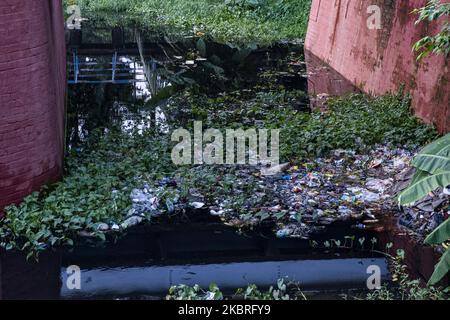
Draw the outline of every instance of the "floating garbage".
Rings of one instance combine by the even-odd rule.
[[[235,166],[199,166],[189,169],[189,178],[178,179],[167,177],[160,180],[153,188],[146,184],[140,189],[133,189],[130,195],[132,207],[120,225],[112,226],[110,230],[128,228],[165,213],[176,213],[188,207],[195,209],[207,209],[211,216],[216,216],[227,225],[239,228],[252,228],[263,221],[269,220],[277,222],[273,230],[277,237],[299,237],[307,239],[310,235],[338,221],[354,221],[355,228],[364,229],[379,222],[379,218],[372,212],[387,212],[397,208],[393,190],[398,189],[397,181],[402,181],[406,187],[407,179],[400,180],[402,173],[408,173],[408,179],[413,176],[408,171],[408,166],[415,152],[403,149],[391,149],[385,146],[377,146],[364,154],[358,154],[352,150],[337,150],[329,156],[305,161],[295,164],[285,163],[279,166],[275,175],[263,175],[260,166],[241,165]],[[447,189],[417,204],[417,208],[406,208],[403,213],[405,217],[400,221],[404,225],[425,232],[442,220],[449,210],[442,209],[448,202]],[[108,230],[103,224],[99,229]],[[182,190],[188,190],[181,198]]]
[[[400,207],[400,213],[398,219],[400,225],[413,231],[415,235],[425,237],[443,222],[448,219],[450,206],[450,200],[449,193],[445,193],[445,187],[429,193],[426,197],[418,201],[410,207]],[[401,172],[395,175],[395,180],[392,193],[397,194],[409,186],[410,182],[414,175],[416,169],[405,166]],[[409,163],[409,161],[404,161],[405,163]],[[397,158],[397,166],[399,162]]]
[[[159,199],[155,195],[153,190],[147,185],[142,189],[133,189],[130,195],[132,202],[132,207],[134,210],[135,214],[139,215],[150,216],[158,214],[159,203]]]
[[[336,150],[327,158],[318,158],[293,165],[283,164],[283,172],[275,176],[265,176],[258,173],[258,168],[250,166],[220,167],[214,168],[215,183],[220,186],[226,182],[233,186],[228,189],[219,189],[212,191],[216,203],[210,204],[204,201],[206,207],[210,206],[210,215],[219,216],[226,223],[240,228],[251,227],[256,223],[270,218],[278,223],[275,232],[278,237],[306,237],[308,233],[315,232],[314,224],[329,225],[334,222],[351,219],[372,224],[378,219],[370,212],[382,212],[395,208],[395,200],[390,192],[394,184],[393,176],[406,168],[415,152],[402,149],[391,149],[385,146],[377,146],[365,154],[358,154],[352,150]],[[196,186],[196,192],[211,195],[210,185],[201,185]]]
[[[288,237],[292,234],[292,230],[290,229],[285,228],[281,229],[276,232],[276,236],[279,238],[284,238]]]
[[[370,203],[379,201],[381,198],[380,194],[369,191],[363,188],[358,187],[355,187],[347,189],[350,190],[353,195],[354,193],[354,198],[365,203]]]
[[[225,211],[223,210],[210,210],[210,214],[214,216],[221,216],[225,214]]]
[[[128,218],[121,224],[121,226],[123,229],[127,229],[128,228],[139,224],[144,221],[144,218],[139,216],[132,216]]]
[[[443,189],[443,194],[449,196],[450,196],[450,186],[447,187]]]
[[[368,178],[365,185],[368,190],[373,191],[379,193],[384,193],[391,187],[393,183],[393,179],[392,178],[386,179]]]
[[[199,209],[204,207],[205,205],[205,203],[201,202],[193,202],[189,204],[191,205],[190,206],[195,209]]]
[[[349,208],[345,206],[339,206],[338,210],[338,214],[339,213],[341,217],[346,217],[351,216],[351,215],[353,212],[354,211]]]
[[[97,229],[98,231],[105,232],[109,230],[109,225],[105,223],[100,223],[99,225],[98,223]]]

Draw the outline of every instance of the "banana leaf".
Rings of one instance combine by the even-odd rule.
[[[450,143],[445,147],[444,147],[439,151],[438,155],[450,157]]]
[[[432,275],[428,283],[428,285],[434,285],[438,283],[439,281],[443,279],[450,269],[450,248],[448,248],[441,258],[437,265],[436,264],[434,272]]]
[[[427,172],[417,169],[416,172],[413,177],[409,185],[412,185],[425,178],[431,175]]]
[[[450,185],[450,170],[448,171],[440,171],[437,173],[424,178],[411,185],[400,194],[399,199],[399,203],[402,205],[410,205],[428,195],[432,191],[440,187],[445,187]]]
[[[448,219],[439,226],[425,239],[425,243],[428,244],[440,244],[450,239],[450,219]]]
[[[413,163],[414,167],[432,174],[436,173],[439,170],[450,170],[450,157],[428,154],[419,154],[414,158]]]
[[[450,157],[450,133],[440,138],[425,147],[421,150],[420,154],[431,154]]]

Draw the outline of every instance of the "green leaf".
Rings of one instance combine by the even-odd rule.
[[[450,248],[448,248],[441,258],[437,265],[436,264],[434,272],[432,275],[428,283],[428,285],[434,285],[436,284],[445,277],[445,275],[449,272],[450,268]]]
[[[428,172],[420,170],[417,170],[412,179],[410,183],[410,185],[412,185],[425,178],[431,175]]]
[[[444,242],[450,239],[450,219],[448,219],[439,226],[425,239],[425,243],[428,244],[439,244]]]
[[[203,38],[201,38],[197,41],[196,45],[197,49],[202,57],[206,57],[207,52],[206,49],[206,44]]]
[[[253,46],[249,46],[247,47],[242,49],[238,49],[234,54],[232,57],[232,60],[237,63],[240,64],[244,62],[247,59],[254,49],[254,47]]]
[[[212,70],[218,77],[223,77],[224,79],[224,69],[220,67],[209,62],[205,62],[204,64],[203,62],[203,66],[207,68]]]
[[[429,154],[420,154],[415,157],[413,161],[413,165],[420,170],[434,174],[439,170],[450,170],[450,157],[441,156],[437,155]]]
[[[102,241],[106,241],[106,237],[105,234],[100,232],[99,234],[98,232],[98,236]]]
[[[445,187],[450,185],[450,171],[444,171],[438,173],[422,179],[415,183],[410,186],[401,193],[399,197],[399,203],[402,205],[409,205],[421,199],[427,195],[432,191],[440,187]]]
[[[420,154],[427,154],[445,156],[450,156],[450,133],[440,138],[425,147],[421,150]]]
[[[214,292],[218,290],[219,290],[219,289],[216,283],[210,283],[209,287],[209,291]]]

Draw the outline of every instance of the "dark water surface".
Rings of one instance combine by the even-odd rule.
[[[261,288],[268,288],[281,278],[296,282],[306,292],[313,292],[316,299],[326,293],[328,297],[338,298],[339,294],[366,290],[367,268],[374,265],[380,266],[382,281],[389,281],[389,273],[386,259],[382,255],[353,248],[324,251],[311,248],[308,240],[296,239],[280,239],[266,235],[263,230],[253,233],[237,234],[235,230],[219,223],[209,222],[169,227],[153,226],[139,226],[132,229],[125,237],[101,247],[94,247],[81,242],[71,251],[47,253],[41,255],[38,263],[26,262],[23,255],[11,253],[2,256],[2,291],[4,299],[87,299],[136,298],[143,299],[164,297],[170,286],[181,284],[193,285],[198,284],[205,288],[214,282],[226,293],[232,294],[238,287],[245,287],[249,284],[256,284]],[[81,289],[72,289],[68,283],[68,266],[77,265],[81,270]],[[327,233],[314,235],[312,238],[318,241],[346,234],[348,227],[342,224],[331,227]]]

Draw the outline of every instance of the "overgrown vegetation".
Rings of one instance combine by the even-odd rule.
[[[441,259],[435,267],[435,271],[429,281],[429,284],[432,285],[439,283],[450,271],[450,246],[448,243],[450,240],[450,219],[448,219],[443,223],[426,238],[425,243],[432,245],[442,245],[445,251],[442,255]]]
[[[265,128],[274,128],[281,129],[280,150],[282,161],[290,160],[294,161],[304,157],[323,155],[332,150],[339,149],[352,149],[358,151],[365,151],[368,147],[378,143],[383,143],[394,146],[406,146],[413,148],[426,144],[438,136],[432,126],[422,124],[410,111],[410,99],[400,94],[373,98],[357,94],[328,100],[327,111],[316,110],[311,113],[296,110],[295,106],[300,104],[305,97],[302,91],[285,91],[280,88],[270,92],[258,92],[254,95],[247,92],[239,91],[215,98],[210,98],[187,93],[181,98],[188,103],[183,118],[202,120],[205,127],[216,127],[240,128],[255,127],[258,123],[263,124]]]
[[[302,299],[306,300],[306,298],[299,288],[298,285],[292,282],[288,282],[284,279],[280,278],[277,282],[276,286],[272,286],[267,290],[262,290],[254,284],[247,285],[247,288],[240,288],[233,294],[228,297],[235,297],[245,300],[295,300]],[[196,285],[193,286],[181,285],[174,286],[169,289],[169,293],[166,297],[167,300],[223,300],[229,298],[225,296],[217,285],[213,283],[209,285],[209,290],[205,290]]]
[[[210,35],[217,41],[241,44],[255,41],[259,44],[268,44],[274,41],[300,39],[305,36],[308,20],[311,0],[198,0],[194,1],[174,0],[161,1],[157,0],[65,0],[65,5],[76,4],[80,5],[83,18],[110,26],[137,24],[148,29],[168,35],[194,35],[199,36]]]
[[[122,133],[117,128],[105,135],[100,135],[101,129],[92,133],[88,145],[82,150],[74,150],[67,160],[67,172],[63,181],[43,188],[40,194],[36,192],[29,196],[18,206],[6,207],[6,217],[1,223],[0,231],[1,245],[7,249],[18,249],[28,252],[30,256],[53,246],[72,246],[80,231],[88,232],[92,236],[104,241],[105,235],[97,230],[99,223],[106,222],[120,223],[124,214],[131,205],[129,195],[133,187],[142,186],[143,181],[157,181],[167,174],[171,165],[170,156],[161,156],[169,154],[170,143],[165,136],[158,136],[150,129],[141,135]]]
[[[161,203],[175,203],[187,195],[189,186],[211,184],[224,195],[235,188],[231,175],[225,172],[206,166],[200,173],[195,173],[197,169],[188,167],[176,168],[171,161],[171,147],[170,136],[161,133],[153,128],[124,132],[119,128],[112,127],[107,130],[101,128],[91,133],[88,142],[80,149],[73,149],[67,160],[66,176],[62,182],[44,188],[41,192],[30,195],[19,205],[6,208],[6,217],[0,224],[1,247],[24,250],[31,256],[50,247],[72,245],[81,232],[100,240],[105,239],[105,235],[97,229],[100,223],[121,224],[132,204],[129,196],[133,188],[140,188],[147,183],[159,190],[158,198]],[[172,99],[168,107],[168,124],[171,128],[188,127],[193,123],[185,119],[204,120],[204,127],[226,128],[255,126],[255,121],[262,121],[266,127],[281,128],[281,155],[284,160],[297,161],[304,157],[322,155],[331,150],[339,148],[362,150],[375,143],[417,146],[424,144],[436,137],[433,127],[422,124],[411,115],[408,100],[399,96],[388,96],[377,98],[370,98],[363,95],[355,95],[329,100],[329,110],[324,112],[316,111],[311,114],[291,109],[304,96],[303,92],[285,91],[254,92],[244,91],[214,98],[186,92]],[[176,176],[182,181],[181,194],[174,195],[171,188],[160,188],[160,179]],[[225,176],[224,181],[219,184],[215,179],[216,175]],[[251,183],[245,186],[249,192],[253,192]],[[240,202],[235,198],[237,207]]]

